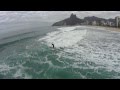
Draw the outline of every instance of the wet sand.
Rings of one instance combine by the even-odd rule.
[[[120,28],[110,27],[98,26],[91,26],[87,25],[90,27],[103,28],[107,30],[120,32]]]

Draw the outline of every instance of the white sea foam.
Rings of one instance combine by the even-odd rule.
[[[31,79],[32,77],[24,72],[23,73],[22,69],[20,69],[12,76],[17,79],[18,78]]]
[[[54,43],[56,48],[63,47],[68,47],[74,45],[82,39],[83,39],[86,34],[87,30],[76,30],[75,31],[76,27],[61,27],[63,28],[58,28],[58,31],[52,32],[53,33],[48,33],[47,36],[46,36],[41,39],[38,40],[43,40],[47,42],[49,46],[50,45],[51,47],[51,43]]]
[[[91,69],[92,69],[94,74],[94,72],[98,73],[102,73],[99,70],[103,69],[104,70],[107,72],[111,72],[113,71],[119,73],[120,73],[120,48],[119,50],[120,45],[119,41],[120,35],[119,33],[108,31],[110,30],[105,30],[105,28],[101,28],[81,26],[76,26],[74,27],[66,27],[58,28],[58,31],[52,32],[48,34],[44,37],[42,39],[38,39],[41,41],[42,40],[46,42],[47,44],[51,46],[51,43],[54,43],[56,48],[62,47],[66,47],[68,48],[64,48],[64,52],[61,51],[55,55],[59,55],[57,60],[59,60],[61,56],[62,57],[66,59],[67,57],[69,60],[73,60],[73,63],[71,64],[68,63],[66,66],[66,67],[71,66],[74,68]],[[61,61],[64,63],[69,62],[67,61]],[[116,77],[115,75],[114,77]],[[103,31],[100,31],[101,30]]]
[[[22,75],[22,70],[20,69],[18,69],[14,75],[15,78],[21,77]]]
[[[0,67],[0,72],[5,71],[10,71],[8,70],[13,69],[13,67],[9,67],[11,66],[5,64],[1,64]]]
[[[119,37],[119,33],[115,35],[113,35],[113,33],[103,32],[89,31],[87,35],[87,38],[84,40],[83,40],[77,44],[73,48],[69,48],[65,49],[65,51],[71,53],[75,54],[74,56],[70,56],[68,57],[67,55],[67,58],[74,58],[74,60],[79,61],[83,63],[87,62],[86,61],[95,63],[97,65],[96,67],[92,65],[88,64],[87,65],[89,69],[92,68],[92,69],[96,69],[97,66],[97,69],[103,68],[107,71],[109,72],[114,71],[119,73],[120,71],[120,67],[119,69],[120,63],[120,50],[119,52],[120,43],[118,43],[119,41],[118,42],[120,35]],[[81,68],[87,68],[82,66]],[[76,63],[75,66],[73,67],[76,67]],[[117,36],[118,38],[115,37]],[[81,59],[80,57],[81,55]],[[79,67],[80,69],[80,66]]]

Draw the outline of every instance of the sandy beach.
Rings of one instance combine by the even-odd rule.
[[[94,27],[99,28],[103,28],[107,30],[120,32],[120,28],[110,27],[98,26],[94,26],[88,25],[88,27]]]

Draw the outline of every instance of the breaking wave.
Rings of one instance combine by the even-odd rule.
[[[84,30],[76,30],[75,31],[76,27],[66,27],[62,28],[58,28],[58,30],[47,34],[47,36],[41,39],[39,39],[39,41],[44,40],[50,47],[51,43],[54,43],[56,48],[58,48],[63,47],[61,48],[69,47],[74,45],[78,42],[85,37],[87,30],[83,29]]]

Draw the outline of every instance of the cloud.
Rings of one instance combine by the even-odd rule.
[[[20,21],[33,21],[48,22],[56,22],[56,21],[64,19],[69,17],[71,13],[73,13],[78,14],[76,15],[80,18],[83,18],[87,16],[95,16],[103,18],[114,18],[116,16],[120,16],[120,11],[0,11],[0,22],[5,22]]]

